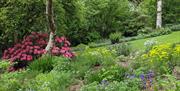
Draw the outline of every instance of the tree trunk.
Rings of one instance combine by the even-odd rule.
[[[156,24],[156,28],[161,28],[162,26],[162,0],[157,0],[157,13]]]
[[[49,39],[48,43],[45,49],[47,52],[48,54],[50,52],[53,46],[55,33],[56,27],[54,20],[53,13],[52,0],[47,0],[46,3],[46,13],[48,24],[48,28],[50,32]]]

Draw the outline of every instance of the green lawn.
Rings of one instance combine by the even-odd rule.
[[[130,43],[134,51],[135,50],[144,49],[145,47],[144,46],[144,42],[148,40],[153,39],[157,41],[158,41],[159,44],[172,43],[176,43],[180,42],[180,31],[176,31],[178,32],[174,32],[168,35],[164,35],[156,37],[143,39],[136,40],[128,42],[129,43]]]

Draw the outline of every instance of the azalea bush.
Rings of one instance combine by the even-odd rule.
[[[2,58],[5,59],[10,59],[8,60],[12,63],[12,67],[10,67],[9,71],[13,71],[18,69],[21,68],[25,67],[28,63],[40,57],[44,54],[46,53],[45,47],[46,47],[48,39],[48,34],[44,33],[42,33],[32,32],[31,34],[25,37],[22,41],[22,42],[16,44],[12,47],[4,51],[3,56]],[[62,55],[65,57],[71,58],[75,55],[71,52],[70,46],[70,42],[64,37],[60,37],[56,36],[55,38],[55,42],[51,51],[51,55],[59,56]]]

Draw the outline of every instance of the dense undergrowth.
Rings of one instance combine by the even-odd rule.
[[[73,91],[73,89],[80,91],[130,91],[151,90],[178,91],[180,86],[179,80],[179,76],[180,72],[179,73],[180,63],[179,64],[180,56],[180,44],[171,44],[153,45],[149,43],[145,45],[149,45],[152,47],[147,46],[147,50],[143,52],[136,52],[130,51],[130,47],[125,44],[121,47],[117,47],[113,46],[113,47],[109,49],[105,48],[93,48],[93,49],[86,47],[76,53],[77,56],[71,59],[56,56],[46,55],[32,62],[27,68],[14,72],[10,72],[10,73],[6,71],[9,65],[8,61],[1,61],[0,65],[1,69],[0,90],[3,91],[32,91],[30,90],[37,91]]]

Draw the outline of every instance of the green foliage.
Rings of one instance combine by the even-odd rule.
[[[16,91],[21,87],[21,83],[18,82],[20,81],[16,78],[21,75],[17,75],[20,73],[16,72],[14,73],[8,73],[1,75],[0,84],[0,90],[3,91]]]
[[[180,48],[178,44],[176,47],[173,48],[171,45],[165,44],[167,45],[163,44],[165,45],[159,45],[155,46],[148,52],[144,54],[139,58],[136,59],[134,66],[134,68],[138,68],[138,66],[143,68],[144,72],[146,72],[150,70],[153,70],[156,75],[169,74],[171,74],[174,68],[178,63],[177,60],[178,60],[180,55],[179,56],[179,51],[178,51]]]
[[[64,71],[59,72],[55,71],[51,71],[50,73],[46,74],[40,74],[37,76],[36,77],[28,86],[26,89],[27,90],[43,91],[67,91],[67,87],[73,80],[70,72],[62,72]]]
[[[162,18],[163,17],[162,21],[163,19],[163,24],[179,24],[180,22],[179,9],[180,11],[179,4],[180,3],[179,0],[172,0],[174,1],[168,0],[163,0],[163,9],[162,16],[163,14]]]
[[[10,62],[8,62],[10,61],[0,60],[0,73],[3,73],[7,71],[8,67],[10,67]]]
[[[35,60],[40,63],[32,63],[33,66],[29,67],[29,69],[19,71],[8,73],[7,72],[0,75],[1,79],[0,80],[0,91],[27,91],[31,90],[40,91],[47,91],[51,90],[56,91],[62,90],[60,91],[67,91],[66,89],[67,87],[73,79],[71,73],[67,71],[58,71],[60,72],[54,71],[49,71],[53,69],[51,68],[57,66],[60,62],[67,61],[68,61],[68,59],[59,57],[55,57],[43,56],[45,57],[38,59],[40,60]],[[57,63],[52,64],[52,60]],[[47,73],[42,73],[42,72],[46,72]],[[48,62],[49,61],[51,62]]]
[[[154,31],[153,30],[151,27],[145,27],[145,28],[138,30],[138,35],[143,35],[148,34]]]
[[[157,29],[155,30],[159,32],[159,35],[163,35],[168,34],[172,32],[170,28],[159,28],[161,29]]]
[[[74,51],[83,51],[89,48],[90,47],[84,44],[80,44],[73,48]]]
[[[155,84],[154,89],[160,89],[166,91],[176,91],[180,90],[179,86],[180,87],[179,79],[178,81],[173,75],[163,75],[161,76],[156,77],[156,79],[157,83]]]
[[[98,91],[98,87],[97,89],[98,85],[98,82],[94,82],[87,85],[83,85],[85,86],[81,87],[80,91]]]
[[[169,26],[169,28],[173,31],[179,31],[180,29],[180,24],[175,25]]]
[[[114,45],[109,49],[115,50],[117,55],[120,56],[121,55],[128,56],[130,54],[131,50],[131,46],[127,43],[123,43],[125,42],[121,43],[120,45]]]
[[[119,82],[117,81],[110,82],[98,84],[98,82],[94,82],[87,85],[84,85],[81,89],[80,91],[140,91],[139,84],[140,80],[139,82],[139,79],[130,79],[128,80]]]
[[[145,27],[151,27],[150,23],[149,25],[149,19],[148,21],[149,17],[147,15],[143,15],[140,11],[132,11],[132,13],[128,16],[130,19],[125,20],[123,24],[124,28],[124,33],[122,34],[126,37],[130,37],[139,35],[138,34],[138,30],[140,30],[144,28]]]
[[[54,0],[53,2],[55,22],[57,26],[56,35],[64,35],[68,37],[74,46],[81,43],[87,44],[101,38],[108,38],[111,33],[116,32],[121,32],[125,36],[134,36],[138,35],[138,31],[146,33],[146,27],[150,27],[155,28],[156,12],[156,0]],[[17,42],[30,32],[35,31],[40,31],[45,32],[47,29],[46,24],[47,26],[45,15],[45,0],[13,0],[9,1],[5,0],[0,0],[0,21],[2,21],[0,24],[0,45],[1,43],[0,49],[5,49],[13,44]],[[179,12],[178,4],[178,0],[164,0],[163,3],[163,25],[170,24],[179,24],[178,10]]]
[[[148,40],[145,42],[144,43],[145,48],[146,46],[145,51],[148,52],[154,47],[152,46],[154,46],[158,44],[159,43],[155,40],[151,39],[152,40]]]
[[[24,35],[26,35],[32,31],[44,31],[45,29],[45,24],[46,26],[45,19],[45,13],[44,15],[45,6],[42,0],[13,0],[9,1],[5,0],[1,0],[0,3],[0,40],[1,50],[4,49],[12,45],[9,44],[12,44],[16,42],[18,42],[18,40],[23,38]]]
[[[38,59],[33,61],[29,66],[28,68],[31,70],[36,71],[44,72],[48,72],[52,70],[53,68],[53,66],[57,60],[53,60],[57,57],[48,56],[50,55],[46,55]]]
[[[120,31],[121,31],[121,22],[126,19],[126,17],[129,13],[129,11],[128,0],[86,0],[87,12],[89,23],[89,28],[91,31],[95,31],[99,32],[101,36],[106,37],[108,37],[109,34],[113,32]]]
[[[170,24],[178,24],[180,22],[178,14],[179,13],[179,9],[178,5],[179,1],[177,0],[172,0],[174,1],[168,0],[162,0],[163,3],[162,8],[162,17],[163,25]],[[149,17],[148,22],[149,25],[150,23],[151,27],[155,27],[156,15],[156,9],[157,1],[155,0],[144,0],[139,4],[138,8],[141,12]]]
[[[115,32],[117,33],[112,33],[109,35],[110,41],[111,39],[112,44],[118,43],[120,39],[122,36],[123,35],[119,32]]]
[[[55,10],[57,10],[57,12],[55,12],[56,16],[57,28],[58,26],[57,33],[59,35],[64,35],[68,37],[74,46],[80,43],[86,43],[92,39],[88,40],[88,37],[90,38],[93,37],[94,39],[94,36],[89,36],[88,35],[87,25],[86,12],[87,8],[86,10],[85,4],[83,0],[57,0],[53,3],[55,3]]]
[[[17,91],[21,89],[21,88],[25,88],[30,81],[36,77],[39,73],[38,71],[33,71],[25,70],[27,71],[22,70],[24,71],[14,72],[1,74],[0,85],[0,91]]]
[[[139,11],[140,11],[145,15],[149,18],[148,19],[147,22],[143,22],[147,24],[148,24],[149,27],[155,27],[156,17],[156,0],[143,0],[139,5],[138,7],[137,7]]]
[[[72,62],[59,62],[55,68],[54,69],[54,70],[59,71],[68,71],[68,70],[72,72],[75,76],[79,78],[83,78],[83,77],[88,70],[92,68],[94,68],[100,66],[108,66],[114,64],[114,53],[113,53],[109,50],[108,50],[105,48],[101,48],[91,49],[89,48],[77,54],[76,58],[73,59]]]
[[[127,71],[127,68],[122,67],[117,65],[113,65],[109,67],[105,67],[98,70],[93,71],[91,70],[87,71],[85,77],[87,83],[91,83],[96,81],[97,82],[101,82],[102,80],[113,81],[120,81],[124,80],[126,71]]]

